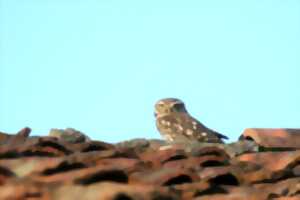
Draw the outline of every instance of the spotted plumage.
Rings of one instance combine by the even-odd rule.
[[[167,98],[158,101],[155,105],[156,125],[160,133],[168,142],[187,141],[191,141],[196,140],[200,142],[219,143],[223,143],[222,139],[228,139],[227,137],[219,133],[208,128],[202,124],[190,115],[187,111],[184,104],[181,100],[174,98]]]

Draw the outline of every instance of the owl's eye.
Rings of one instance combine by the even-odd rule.
[[[165,105],[163,103],[159,103],[158,105],[157,103],[158,107],[163,107]]]
[[[184,105],[180,103],[176,104],[172,107],[177,111],[181,111],[184,107]]]

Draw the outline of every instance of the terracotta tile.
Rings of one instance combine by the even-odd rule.
[[[9,138],[12,137],[11,135],[3,132],[0,132],[0,145],[2,145],[6,144]]]
[[[33,182],[29,181],[19,180],[15,182],[10,182],[0,187],[0,199],[3,200],[51,200],[50,196],[49,188],[53,186],[49,185],[45,185],[38,183]]]
[[[91,167],[77,166],[69,165],[69,167],[64,165],[62,166],[60,165],[53,168],[49,168],[43,171],[42,173],[33,175],[31,177],[33,180],[45,183],[56,183],[61,182],[66,183],[89,184],[106,181],[126,183],[128,182],[128,175],[132,172],[139,168],[139,161],[124,161],[120,162],[120,160],[116,160],[116,163],[109,163],[101,165],[101,164]],[[63,170],[65,169],[71,169],[69,170]]]
[[[4,185],[9,179],[16,177],[16,175],[8,168],[7,168],[0,166],[0,185]]]
[[[283,197],[273,198],[273,200],[300,200],[300,195],[296,195],[296,196],[287,197]]]
[[[216,167],[212,167],[206,168],[199,172],[199,176],[200,176],[202,180],[206,180],[209,182],[219,185],[238,185],[251,184],[261,182],[267,182],[279,180],[281,178],[285,177],[286,175],[285,171],[276,172],[276,173],[259,166],[244,165],[244,166],[240,164],[241,165],[236,165]]]
[[[263,147],[270,148],[295,148],[299,149],[300,147],[300,129],[269,129],[249,128],[244,131],[241,137],[241,139],[248,139],[253,140],[258,144]]]
[[[254,141],[245,140],[229,144],[213,144],[194,142],[190,144],[167,144],[160,140],[136,139],[115,144],[98,141],[92,141],[70,142],[51,137],[29,137],[30,129],[25,128],[15,135],[0,133],[0,199],[27,200],[73,199],[144,200],[160,200],[221,199],[229,200],[240,199],[260,200],[267,199],[297,199],[300,192],[300,164],[300,152],[295,145],[291,145],[284,134],[295,139],[291,129],[284,129],[266,134],[266,131],[256,130],[245,138],[253,134]],[[259,152],[263,150],[269,152]]]
[[[204,181],[200,181],[198,182],[183,184],[179,184],[172,186],[173,188],[181,193],[181,199],[191,199],[197,196],[202,193],[207,193],[209,190],[210,192],[212,187],[208,182]]]
[[[3,133],[0,132],[0,144],[5,145],[13,146],[16,145],[24,143],[25,141],[28,137],[30,135],[31,129],[27,127],[26,127],[22,129],[15,135],[14,135]]]
[[[226,150],[219,147],[214,146],[210,146],[206,147],[194,148],[189,155],[197,157],[203,156],[212,155],[216,156],[221,157],[225,160],[225,159],[229,159],[230,157],[226,151]]]
[[[228,194],[221,194],[213,195],[215,194],[200,196],[194,199],[195,200],[267,200],[268,195],[263,191],[256,189],[252,187],[248,187],[244,186],[245,187],[233,187],[229,189],[226,190],[228,190]]]
[[[181,160],[187,158],[187,156],[183,149],[177,149],[173,148],[171,149],[161,150],[155,151],[151,149],[148,150],[143,153],[139,154],[140,159],[145,162],[151,162],[154,168],[158,168],[162,166],[162,164],[167,162],[177,160]]]
[[[121,184],[111,183],[100,183],[92,185],[82,187],[84,186],[78,186],[68,185],[55,189],[51,194],[51,199],[56,200],[60,200],[62,199],[67,200],[80,199],[97,200],[101,199],[102,200],[157,200],[161,199],[172,200],[179,200],[178,195],[170,192],[167,188],[163,188],[150,186],[140,185],[142,186],[134,185],[135,186]]]
[[[54,138],[45,137],[41,137],[41,138],[36,137],[34,138],[29,138],[24,141],[24,143],[20,144],[16,143],[14,140],[11,146],[10,143],[3,145],[0,146],[0,159],[11,158],[23,157],[34,156],[40,156],[49,157],[62,156],[70,154],[72,152],[62,143],[61,143]]]
[[[256,153],[244,154],[235,158],[240,161],[241,161],[254,163],[260,165],[269,170],[273,171],[277,171],[286,169],[291,168],[297,165],[297,164],[300,160],[300,150],[296,151],[276,152],[266,152]]]
[[[201,179],[211,183],[215,185],[234,185],[238,186],[240,183],[240,178],[238,174],[232,172],[234,171],[232,167],[230,166],[225,166],[223,167],[212,167],[206,168],[199,172],[198,173]]]
[[[112,150],[116,148],[111,144],[105,142],[99,141],[86,141],[88,142],[80,143],[68,143],[64,142],[64,144],[68,146],[69,149],[73,152],[88,152],[99,151]]]
[[[256,188],[265,191],[269,196],[270,197],[290,196],[293,196],[299,193],[300,191],[300,178],[298,177],[296,178],[291,178],[284,180],[276,182],[270,183],[258,184],[252,185]]]
[[[228,165],[228,160],[223,157],[211,155],[206,155],[208,156],[194,157],[190,157],[186,159],[183,159],[173,160],[163,163],[163,167],[166,168],[180,167],[183,168],[192,168],[196,170],[201,169],[199,168],[209,167],[220,166],[224,166]]]
[[[132,173],[130,177],[130,183],[135,184],[145,184],[165,186],[175,185],[189,183],[196,182],[200,180],[198,175],[197,174],[197,173],[187,169],[183,169],[180,167],[172,168],[161,168],[156,170]]]

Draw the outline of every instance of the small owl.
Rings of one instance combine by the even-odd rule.
[[[181,100],[174,98],[166,98],[158,101],[155,105],[155,110],[156,124],[157,128],[162,136],[169,142],[173,142],[192,141],[196,140],[200,142],[215,143],[223,143],[222,139],[228,139],[227,137],[206,127],[190,115],[187,111],[184,104]]]

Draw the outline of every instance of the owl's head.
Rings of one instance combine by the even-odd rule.
[[[178,112],[182,112],[186,113],[187,111],[184,104],[180,99],[172,98],[166,98],[158,101],[155,105],[155,116],[157,117],[169,114]]]

